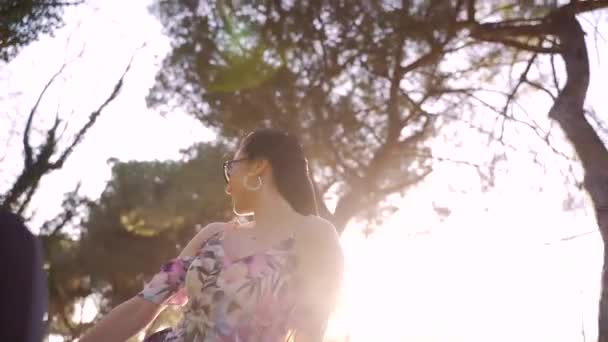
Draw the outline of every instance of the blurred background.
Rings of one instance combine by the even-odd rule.
[[[581,150],[604,151],[608,136],[608,106],[606,100],[608,41],[608,1],[504,1],[500,0],[402,1],[245,1],[198,0],[10,1],[0,3],[0,205],[24,216],[31,230],[43,243],[50,301],[45,323],[48,342],[75,340],[114,306],[136,294],[163,262],[173,257],[204,224],[232,218],[229,198],[223,193],[222,162],[233,154],[240,137],[256,127],[269,126],[292,130],[302,139],[324,215],[338,227],[347,260],[342,293],[326,333],[326,341],[596,341],[604,246],[598,225],[607,191],[583,182],[583,175],[602,175],[608,153],[581,161]],[[584,30],[591,78],[583,111],[571,124],[587,123],[592,133],[584,144],[572,139],[548,114],[567,79],[555,33],[544,18],[564,6],[573,11]],[[179,310],[168,309],[136,340],[179,319]],[[608,318],[601,316],[600,325],[608,328]]]

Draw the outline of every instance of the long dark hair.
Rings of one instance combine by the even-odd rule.
[[[246,136],[241,144],[244,154],[251,159],[268,159],[273,171],[273,180],[279,192],[287,201],[295,211],[302,215],[319,215],[315,194],[309,172],[308,163],[299,140],[294,136],[281,130],[269,128],[262,128],[254,131]]]

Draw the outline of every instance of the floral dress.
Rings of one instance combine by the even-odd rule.
[[[195,256],[174,259],[163,265],[159,271],[138,295],[157,304],[171,304],[184,305],[184,314],[177,326],[157,332],[144,340],[146,342],[276,342],[288,340],[294,320],[295,300],[293,293],[293,283],[295,264],[294,237],[292,236],[266,251],[231,261],[225,254],[223,241],[224,229],[208,238],[202,245]]]

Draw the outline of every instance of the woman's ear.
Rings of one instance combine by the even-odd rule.
[[[269,168],[269,161],[266,159],[255,159],[252,164],[249,172],[248,175],[253,176],[255,177],[260,176],[265,172],[265,170]]]

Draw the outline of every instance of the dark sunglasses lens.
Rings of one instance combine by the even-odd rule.
[[[225,163],[223,167],[224,174],[224,178],[227,184],[229,182],[230,178],[230,163]]]

